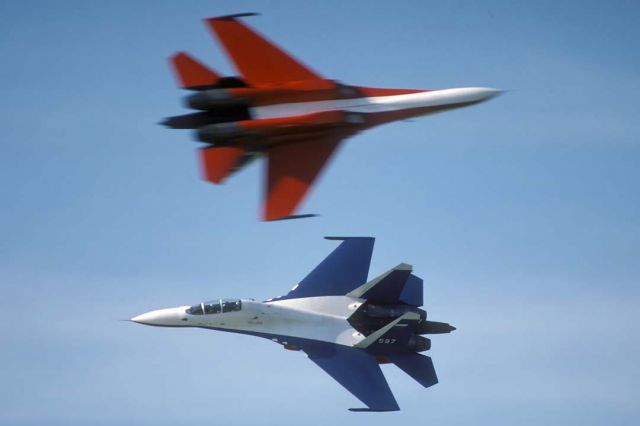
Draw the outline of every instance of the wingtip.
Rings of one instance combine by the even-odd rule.
[[[348,410],[352,412],[385,412],[400,411],[400,410],[399,406],[398,408],[379,409],[369,408],[349,408]]]
[[[357,236],[353,237],[345,236],[325,236],[324,239],[329,240],[338,240],[338,241],[354,239],[375,239],[375,237],[367,236]]]
[[[402,262],[404,263],[401,263],[395,268],[399,270],[412,271],[413,269],[413,265],[409,264]]]
[[[254,16],[259,16],[260,14],[261,13],[251,12],[247,12],[245,13],[241,13],[225,15],[215,17],[207,18],[204,20],[208,22],[214,21],[233,20],[239,18]]]
[[[269,222],[274,222],[287,220],[309,218],[319,216],[316,214],[302,214],[298,215],[292,215],[281,217],[273,217],[273,218],[268,216],[264,218],[264,221]]]

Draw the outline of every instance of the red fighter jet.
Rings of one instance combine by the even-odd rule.
[[[194,129],[197,140],[207,144],[200,152],[204,179],[219,185],[231,174],[247,165],[254,158],[264,156],[267,161],[266,191],[263,215],[265,221],[311,216],[293,215],[314,181],[342,141],[366,129],[385,123],[471,105],[490,99],[498,94],[499,90],[477,87],[436,90],[385,89],[347,85],[322,77],[241,22],[237,18],[255,15],[246,13],[206,19],[206,23],[219,40],[242,77],[224,77],[184,53],[177,53],[170,59],[182,87],[196,92],[186,97],[186,106],[200,112],[165,119],[162,124],[176,129]]]

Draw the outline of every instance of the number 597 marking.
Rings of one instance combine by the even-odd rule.
[[[379,344],[394,344],[396,341],[396,339],[390,338],[380,338],[378,341]]]

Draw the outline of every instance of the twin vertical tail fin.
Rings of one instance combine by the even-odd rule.
[[[363,349],[381,347],[390,344],[402,342],[415,350],[415,353],[390,353],[383,356],[389,361],[393,363],[424,387],[429,387],[439,383],[431,358],[417,353],[429,349],[431,342],[417,333],[433,329],[442,332],[448,332],[455,329],[447,324],[441,323],[432,323],[424,319],[424,312],[416,308],[423,305],[423,281],[412,273],[412,266],[403,263],[390,270],[350,292],[347,296],[364,299],[369,303],[380,304],[390,310],[399,309],[405,310],[404,313],[372,333],[354,346]],[[420,328],[424,324],[428,324],[433,326]],[[373,306],[369,305],[367,309],[371,310]]]
[[[376,303],[390,304],[397,303],[404,303],[415,307],[422,306],[423,302],[423,280],[412,274],[412,266],[408,264],[402,263],[374,279],[349,292],[347,296],[358,298],[365,299],[369,302]]]

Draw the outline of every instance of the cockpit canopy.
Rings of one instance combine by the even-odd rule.
[[[202,303],[192,306],[186,310],[186,313],[192,315],[203,315],[223,313],[236,311],[240,311],[242,307],[242,303],[240,299],[218,299],[220,300],[211,301]]]

